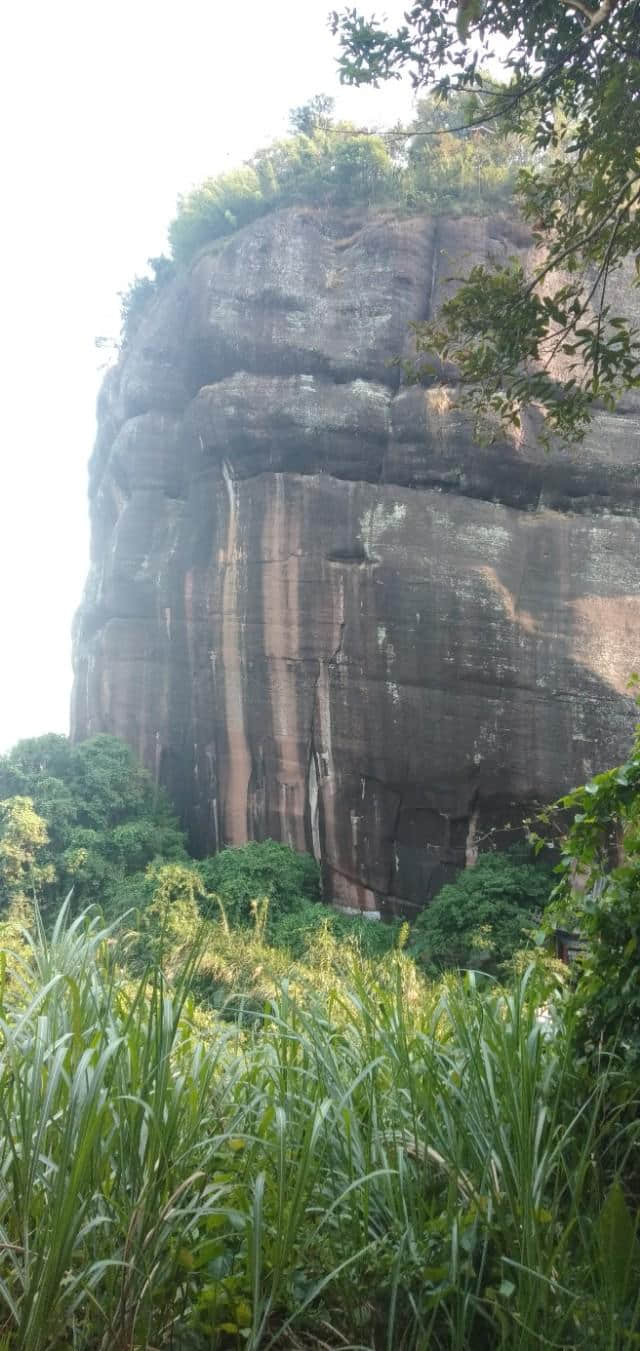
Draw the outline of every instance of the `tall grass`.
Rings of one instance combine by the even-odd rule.
[[[409,960],[397,952],[375,968],[352,954],[342,976],[328,969],[316,990],[281,979],[277,992],[251,1023],[204,1012],[192,999],[200,958],[197,945],[170,982],[158,968],[132,978],[124,941],[89,915],[70,923],[63,912],[50,940],[38,930],[22,955],[7,954],[0,997],[0,1345],[4,1351],[47,1351],[65,1347],[123,1351],[158,1348],[374,1347],[376,1351],[557,1347],[624,1348],[640,1344],[640,1262],[636,1223],[619,1182],[640,1142],[623,1068],[609,1062],[591,1085],[573,1060],[563,1001],[558,997],[555,1024],[541,1023],[534,977],[529,972],[509,991],[452,978],[437,986],[421,985]]]

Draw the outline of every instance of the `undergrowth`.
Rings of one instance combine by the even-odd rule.
[[[612,1055],[590,1080],[572,1051],[571,1002],[547,973],[532,966],[507,990],[488,978],[450,976],[429,984],[401,950],[373,963],[325,931],[311,964],[296,964],[246,932],[236,936],[222,918],[203,932],[195,907],[178,944],[160,914],[144,969],[142,939],[87,912],[71,922],[64,908],[49,938],[36,920],[27,931],[5,930],[0,1007],[0,1343],[5,1351],[182,1348],[358,1347],[386,1351],[450,1348],[634,1347],[640,1336],[640,1249],[624,1180],[639,1146],[633,1081]],[[262,1002],[255,998],[252,1018],[214,1012],[197,998],[215,978],[236,980],[242,947],[247,966],[268,968]]]

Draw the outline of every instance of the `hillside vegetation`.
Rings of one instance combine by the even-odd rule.
[[[190,860],[176,821],[126,747],[107,736],[73,747],[63,737],[23,741],[0,762],[0,817],[0,1344],[4,1351],[170,1351],[359,1348],[364,1351],[525,1351],[537,1347],[633,1349],[640,1338],[640,1048],[638,939],[640,935],[640,745],[624,765],[603,774],[547,812],[535,844],[544,854],[557,829],[554,910],[542,913],[552,879],[524,856],[488,854],[443,892],[412,929],[341,917],[320,902],[316,863],[272,841]],[[544,935],[556,921],[579,926],[589,946],[571,975],[545,950]],[[69,881],[79,895],[60,900]]]
[[[73,746],[64,736],[52,735],[22,741],[0,761],[0,903],[10,906],[36,894],[46,923],[72,889],[75,913],[90,903],[98,905],[109,922],[130,910],[144,911],[161,897],[196,905],[204,918],[218,917],[222,909],[231,928],[254,928],[259,913],[265,937],[297,958],[305,957],[308,942],[325,926],[336,937],[355,937],[368,955],[382,955],[399,942],[407,943],[423,965],[433,971],[469,962],[496,971],[507,964],[539,920],[553,883],[548,869],[532,861],[530,849],[482,857],[473,873],[463,873],[420,917],[411,933],[399,923],[383,925],[344,915],[321,903],[320,871],[316,860],[271,840],[221,852],[202,861],[190,858],[184,835],[165,798],[122,741],[104,734]]]

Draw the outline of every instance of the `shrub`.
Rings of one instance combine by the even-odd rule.
[[[216,893],[222,901],[229,923],[238,926],[247,926],[252,923],[251,903],[263,897],[269,898],[269,926],[277,923],[282,915],[295,911],[301,903],[319,900],[320,893],[320,877],[318,865],[310,855],[296,852],[287,846],[272,840],[253,842],[238,848],[229,847],[202,861],[198,866],[206,891]],[[217,918],[216,909],[210,912]]]
[[[584,786],[560,799],[542,819],[546,825],[559,813],[563,824],[569,812],[572,820],[562,839],[561,877],[546,919],[550,927],[556,923],[579,931],[587,947],[575,966],[576,982],[574,998],[580,1046],[590,1054],[620,1049],[629,1064],[640,1070],[640,731],[626,763],[596,776]]]
[[[172,260],[163,255],[147,259],[152,275],[136,276],[125,291],[120,293],[120,318],[121,324],[120,345],[123,349],[132,339],[146,313],[151,302],[157,295],[159,291],[175,274],[175,266]]]
[[[398,942],[402,925],[398,922],[388,924],[343,914],[331,906],[301,901],[290,910],[279,915],[271,924],[267,923],[267,931],[270,943],[288,950],[294,958],[307,958],[315,938],[325,929],[338,940],[348,940],[356,944],[364,959],[379,959],[393,949]]]
[[[476,865],[461,872],[452,884],[445,885],[412,926],[409,951],[429,968],[480,966],[491,971],[500,969],[526,941],[528,932],[539,919],[550,894],[553,883],[549,869],[538,863],[527,861],[521,853],[495,853],[481,854]]]

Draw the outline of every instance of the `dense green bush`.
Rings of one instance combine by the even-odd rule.
[[[47,880],[38,890],[45,913],[56,909],[62,897],[73,887],[75,904],[99,901],[107,915],[114,915],[148,895],[143,872],[153,859],[186,859],[184,836],[165,798],[136,760],[130,748],[116,738],[104,734],[74,745],[64,736],[52,734],[19,742],[11,752],[0,758],[0,799],[28,798],[46,825],[47,840],[37,846],[37,867],[48,869]]]
[[[492,971],[502,968],[527,941],[528,934],[539,922],[553,886],[553,879],[549,869],[541,864],[529,861],[517,852],[481,854],[475,866],[462,871],[454,882],[444,887],[416,920],[411,933],[410,952],[431,970],[473,966]]]
[[[306,958],[317,936],[324,930],[336,939],[355,943],[363,956],[368,959],[381,958],[397,945],[402,927],[400,923],[386,924],[362,917],[343,914],[330,905],[301,901],[290,910],[281,914],[266,927],[270,942],[288,951],[296,958]]]
[[[320,877],[318,865],[310,855],[296,852],[287,846],[272,840],[262,842],[253,842],[238,848],[228,847],[202,861],[197,867],[207,892],[216,894],[222,901],[229,924],[247,926],[253,923],[252,902],[268,897],[269,923],[277,923],[280,917],[297,909],[302,904],[318,900],[320,896]]]
[[[640,731],[626,763],[599,775],[584,786],[559,800],[542,818],[546,829],[559,815],[561,831],[561,879],[555,891],[547,920],[579,931],[586,946],[574,969],[576,977],[574,998],[580,1047],[593,1056],[619,1048],[636,1071],[640,1071]],[[571,823],[566,829],[567,812]]]
[[[262,926],[268,942],[287,951],[294,958],[305,958],[317,935],[325,929],[336,938],[356,942],[364,957],[381,957],[392,949],[398,938],[399,924],[387,925],[356,916],[346,915],[320,902],[320,871],[311,855],[296,852],[283,844],[268,840],[235,848],[229,847],[195,865],[210,899],[203,902],[204,913],[217,918],[219,899],[230,925],[244,927]],[[264,899],[267,903],[262,911],[255,906]]]

